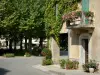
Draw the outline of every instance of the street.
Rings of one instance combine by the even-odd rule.
[[[37,57],[33,56],[31,57],[21,57],[7,58],[0,58],[0,75],[50,75],[48,73],[44,72],[41,71],[32,67],[33,66],[39,64],[41,64],[42,57]]]

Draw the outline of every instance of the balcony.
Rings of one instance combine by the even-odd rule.
[[[90,28],[88,29],[94,28],[93,21],[93,15],[94,17],[93,12],[88,11],[90,12],[75,11],[77,12],[72,12],[68,14],[63,16],[63,20],[67,21],[66,22],[67,28],[70,29],[85,29],[88,28],[86,29]]]

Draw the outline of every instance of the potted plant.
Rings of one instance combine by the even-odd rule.
[[[75,60],[73,61],[72,61],[68,59],[66,62],[66,69],[78,69],[79,62]]]
[[[98,64],[94,61],[96,60],[90,60],[89,65],[89,72],[91,73],[95,72],[98,68]]]
[[[94,61],[96,60],[89,60],[91,61],[83,65],[83,68],[85,72],[89,72],[92,73],[97,71],[98,69],[98,64]]]
[[[91,68],[90,66],[89,71],[90,73],[94,73],[94,68]]]

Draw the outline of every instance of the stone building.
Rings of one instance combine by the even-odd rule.
[[[68,55],[69,59],[74,60],[78,60],[80,65],[81,65],[90,61],[91,60],[96,60],[99,64],[100,62],[100,9],[99,11],[100,5],[100,0],[82,0],[78,5],[79,8],[75,11],[70,12],[70,13],[63,16],[64,21],[63,24],[61,31],[61,32],[65,32],[64,31],[68,33]],[[60,59],[59,54],[59,48],[53,38],[51,38],[51,48],[53,56],[53,61],[57,61],[56,62]],[[66,27],[66,31],[65,29]]]
[[[64,17],[65,20],[68,20],[63,22],[65,23],[63,24],[66,24],[68,31],[68,45],[69,55],[69,59],[71,59],[78,60],[80,65],[81,65],[87,62],[92,59],[93,60],[97,60],[95,61],[100,62],[100,9],[99,11],[100,5],[100,0],[82,0],[78,7],[79,7],[78,10],[71,12]],[[68,15],[72,15],[70,16],[69,17],[71,18],[68,18]]]

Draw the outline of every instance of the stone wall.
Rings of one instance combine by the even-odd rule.
[[[60,50],[58,45],[56,41],[52,36],[50,39],[51,40],[50,47],[52,54],[52,59],[54,64],[58,64],[60,59]]]

